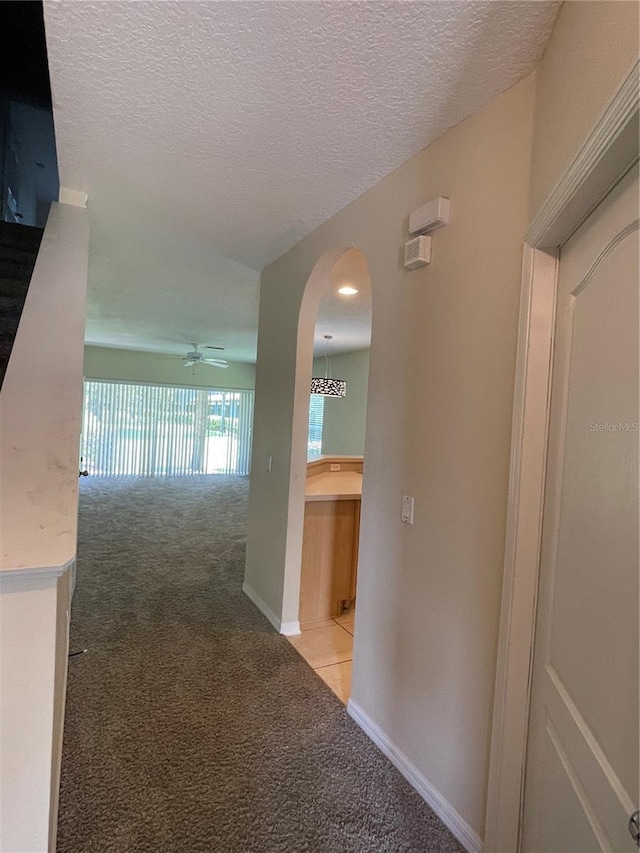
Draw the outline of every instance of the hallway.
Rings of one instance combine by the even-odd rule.
[[[462,848],[414,791],[349,718],[340,702],[284,637],[278,635],[242,593],[248,479],[228,477],[81,481],[78,578],[71,619],[71,652],[87,648],[88,653],[70,657],[58,837],[58,853],[165,853],[286,853],[455,852]]]

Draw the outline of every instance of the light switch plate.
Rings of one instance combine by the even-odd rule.
[[[413,525],[414,521],[414,498],[403,494],[402,501],[402,512],[401,519],[403,523]]]

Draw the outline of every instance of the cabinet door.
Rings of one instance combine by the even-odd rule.
[[[340,614],[343,600],[350,600],[354,579],[354,544],[357,540],[359,501],[353,500],[306,501],[303,542],[299,619],[302,623],[325,618],[333,618]]]

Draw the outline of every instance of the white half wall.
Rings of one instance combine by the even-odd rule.
[[[54,202],[50,212],[0,396],[0,853],[42,853],[55,851],[55,840],[68,648],[69,613],[77,539],[79,442],[82,404],[82,368],[89,232],[88,211]]]
[[[0,850],[6,853],[43,853],[49,849],[49,814],[51,790],[51,759],[53,748],[53,728],[57,577],[0,577],[0,684],[2,692],[2,711],[0,719]]]
[[[89,232],[88,210],[53,202],[50,211],[0,395],[0,570],[21,568],[60,567],[75,559],[77,535],[79,442],[83,395],[82,372]]]
[[[0,719],[0,852],[5,853],[42,853],[55,850],[55,845],[67,668],[69,617],[72,571],[70,566],[64,573],[0,572],[0,693],[2,700]]]

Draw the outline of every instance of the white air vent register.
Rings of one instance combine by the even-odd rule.
[[[404,268],[411,270],[417,269],[430,263],[431,257],[431,236],[422,235],[411,240],[405,243],[404,262]]]
[[[437,197],[421,207],[411,212],[409,216],[409,230],[412,235],[419,235],[405,243],[404,252],[404,268],[410,270],[414,270],[431,263],[431,237],[427,236],[427,232],[431,232],[447,224],[450,216],[450,199],[445,197]]]

